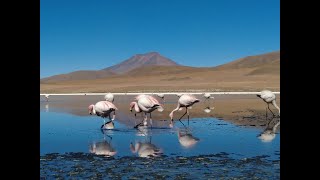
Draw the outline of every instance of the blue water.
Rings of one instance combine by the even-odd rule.
[[[102,121],[95,116],[80,116],[59,112],[48,112],[40,111],[40,117],[41,121],[40,126],[40,156],[48,153],[89,152],[89,147],[91,143],[105,140],[110,143],[117,153],[114,157],[131,156],[136,156],[130,151],[129,144],[137,142],[150,142],[163,150],[164,154],[170,156],[188,156],[203,155],[215,153],[225,152],[239,158],[266,155],[273,159],[279,159],[280,143],[280,134],[276,134],[276,137],[270,142],[263,142],[256,137],[261,133],[261,129],[251,128],[239,126],[214,118],[194,118],[190,119],[190,124],[187,129],[193,136],[201,140],[196,145],[190,148],[183,147],[178,140],[178,130],[187,130],[180,122],[176,122],[174,128],[164,127],[140,130],[135,129],[126,125],[122,124],[115,120],[115,129],[102,131],[100,128]]]
[[[268,142],[263,142],[257,137],[264,130],[253,127],[238,126],[223,120],[213,118],[214,110],[207,112],[202,111],[211,103],[198,103],[191,111],[191,117],[189,125],[184,117],[183,124],[176,120],[173,128],[169,127],[168,115],[170,110],[175,108],[177,97],[166,98],[165,107],[167,111],[154,113],[153,128],[142,128],[138,130],[133,128],[136,123],[141,121],[141,115],[134,116],[129,110],[128,105],[132,98],[127,96],[117,96],[115,103],[119,109],[115,121],[115,129],[102,131],[100,127],[104,121],[98,116],[89,116],[87,106],[100,100],[101,96],[53,96],[48,103],[40,99],[40,178],[51,179],[280,179],[280,133],[277,133],[274,139]],[[150,158],[138,157],[138,153],[131,152],[130,143],[136,144],[137,142],[150,143],[162,151],[162,155]],[[111,157],[96,155],[90,152],[93,143],[100,144],[109,144],[117,153]],[[200,140],[194,146],[186,147],[181,144],[178,137],[178,131],[187,133]],[[175,119],[184,113],[180,111],[175,114]],[[199,118],[191,118],[194,116]]]

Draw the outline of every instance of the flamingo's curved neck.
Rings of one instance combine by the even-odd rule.
[[[280,116],[280,109],[277,105],[275,100],[273,100],[272,103],[275,108],[278,109],[279,113]]]
[[[180,106],[180,103],[178,103],[177,108],[172,111],[169,115],[172,120],[173,118],[173,113],[178,110],[179,110]]]
[[[134,107],[136,112],[140,112],[141,111],[137,103],[135,101],[134,103]]]

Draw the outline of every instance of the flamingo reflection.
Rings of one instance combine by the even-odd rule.
[[[146,158],[153,157],[157,157],[161,155],[162,154],[162,150],[150,142],[137,142],[134,146],[131,142],[130,147],[130,149],[132,153],[137,153],[139,157],[148,157]]]
[[[114,156],[117,152],[112,146],[111,143],[112,137],[105,135],[105,133],[102,129],[102,131],[104,134],[104,139],[101,141],[97,142],[93,142],[89,147],[89,152],[98,155],[102,155],[108,157]],[[109,143],[105,138],[105,136],[108,136],[110,139]]]
[[[190,148],[194,146],[198,143],[200,139],[196,137],[194,137],[191,133],[186,130],[183,130],[185,131],[179,129],[178,132],[178,138],[179,142],[182,146],[186,148]]]
[[[259,135],[258,136],[259,139],[263,142],[271,142],[276,136],[277,127],[280,125],[280,120],[275,124],[274,125],[270,125],[272,120],[268,123],[268,124],[267,128]]]

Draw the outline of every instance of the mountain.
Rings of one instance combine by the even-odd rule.
[[[128,59],[116,65],[100,70],[95,71],[93,70],[90,71],[88,70],[77,71],[65,74],[56,75],[41,79],[39,83],[51,83],[63,81],[80,80],[88,80],[95,79],[104,78],[119,74],[123,74],[137,68],[148,66],[179,66],[179,65],[170,59],[167,58],[161,55],[157,52],[152,52],[144,54],[139,54],[135,55]]]
[[[136,55],[123,62],[118,65],[98,71],[86,71],[74,72],[67,75],[73,76],[67,78],[63,75],[53,76],[50,81],[40,81],[40,93],[60,93],[95,92],[124,92],[179,91],[185,91],[189,90],[196,91],[259,91],[263,89],[269,89],[273,91],[280,91],[280,51],[273,52],[254,56],[249,56],[215,67],[194,67],[178,65],[170,60],[172,66],[164,65],[148,65],[141,56],[148,57],[149,60],[153,59],[152,62],[157,62],[157,58],[152,58],[154,53],[149,53],[142,55]],[[130,63],[139,65],[130,71],[126,68]],[[120,74],[115,74],[117,70],[123,72]]]
[[[178,66],[178,64],[170,59],[163,56],[156,52],[149,52],[151,53],[142,54],[138,54],[116,65],[103,69],[104,70],[110,71],[119,74],[123,74],[139,67],[146,66]]]

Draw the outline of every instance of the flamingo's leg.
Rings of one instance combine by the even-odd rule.
[[[273,115],[274,118],[275,116],[274,114],[269,107],[269,102],[268,104],[268,108]]]
[[[150,123],[152,129],[152,121],[151,112],[150,114]]]
[[[183,124],[184,128],[185,126],[182,122],[181,120],[183,116],[188,112],[186,111],[178,120]]]
[[[266,121],[267,119],[267,106],[266,108]]]
[[[188,117],[188,127],[189,125],[189,113],[188,108],[186,108],[186,112]]]

